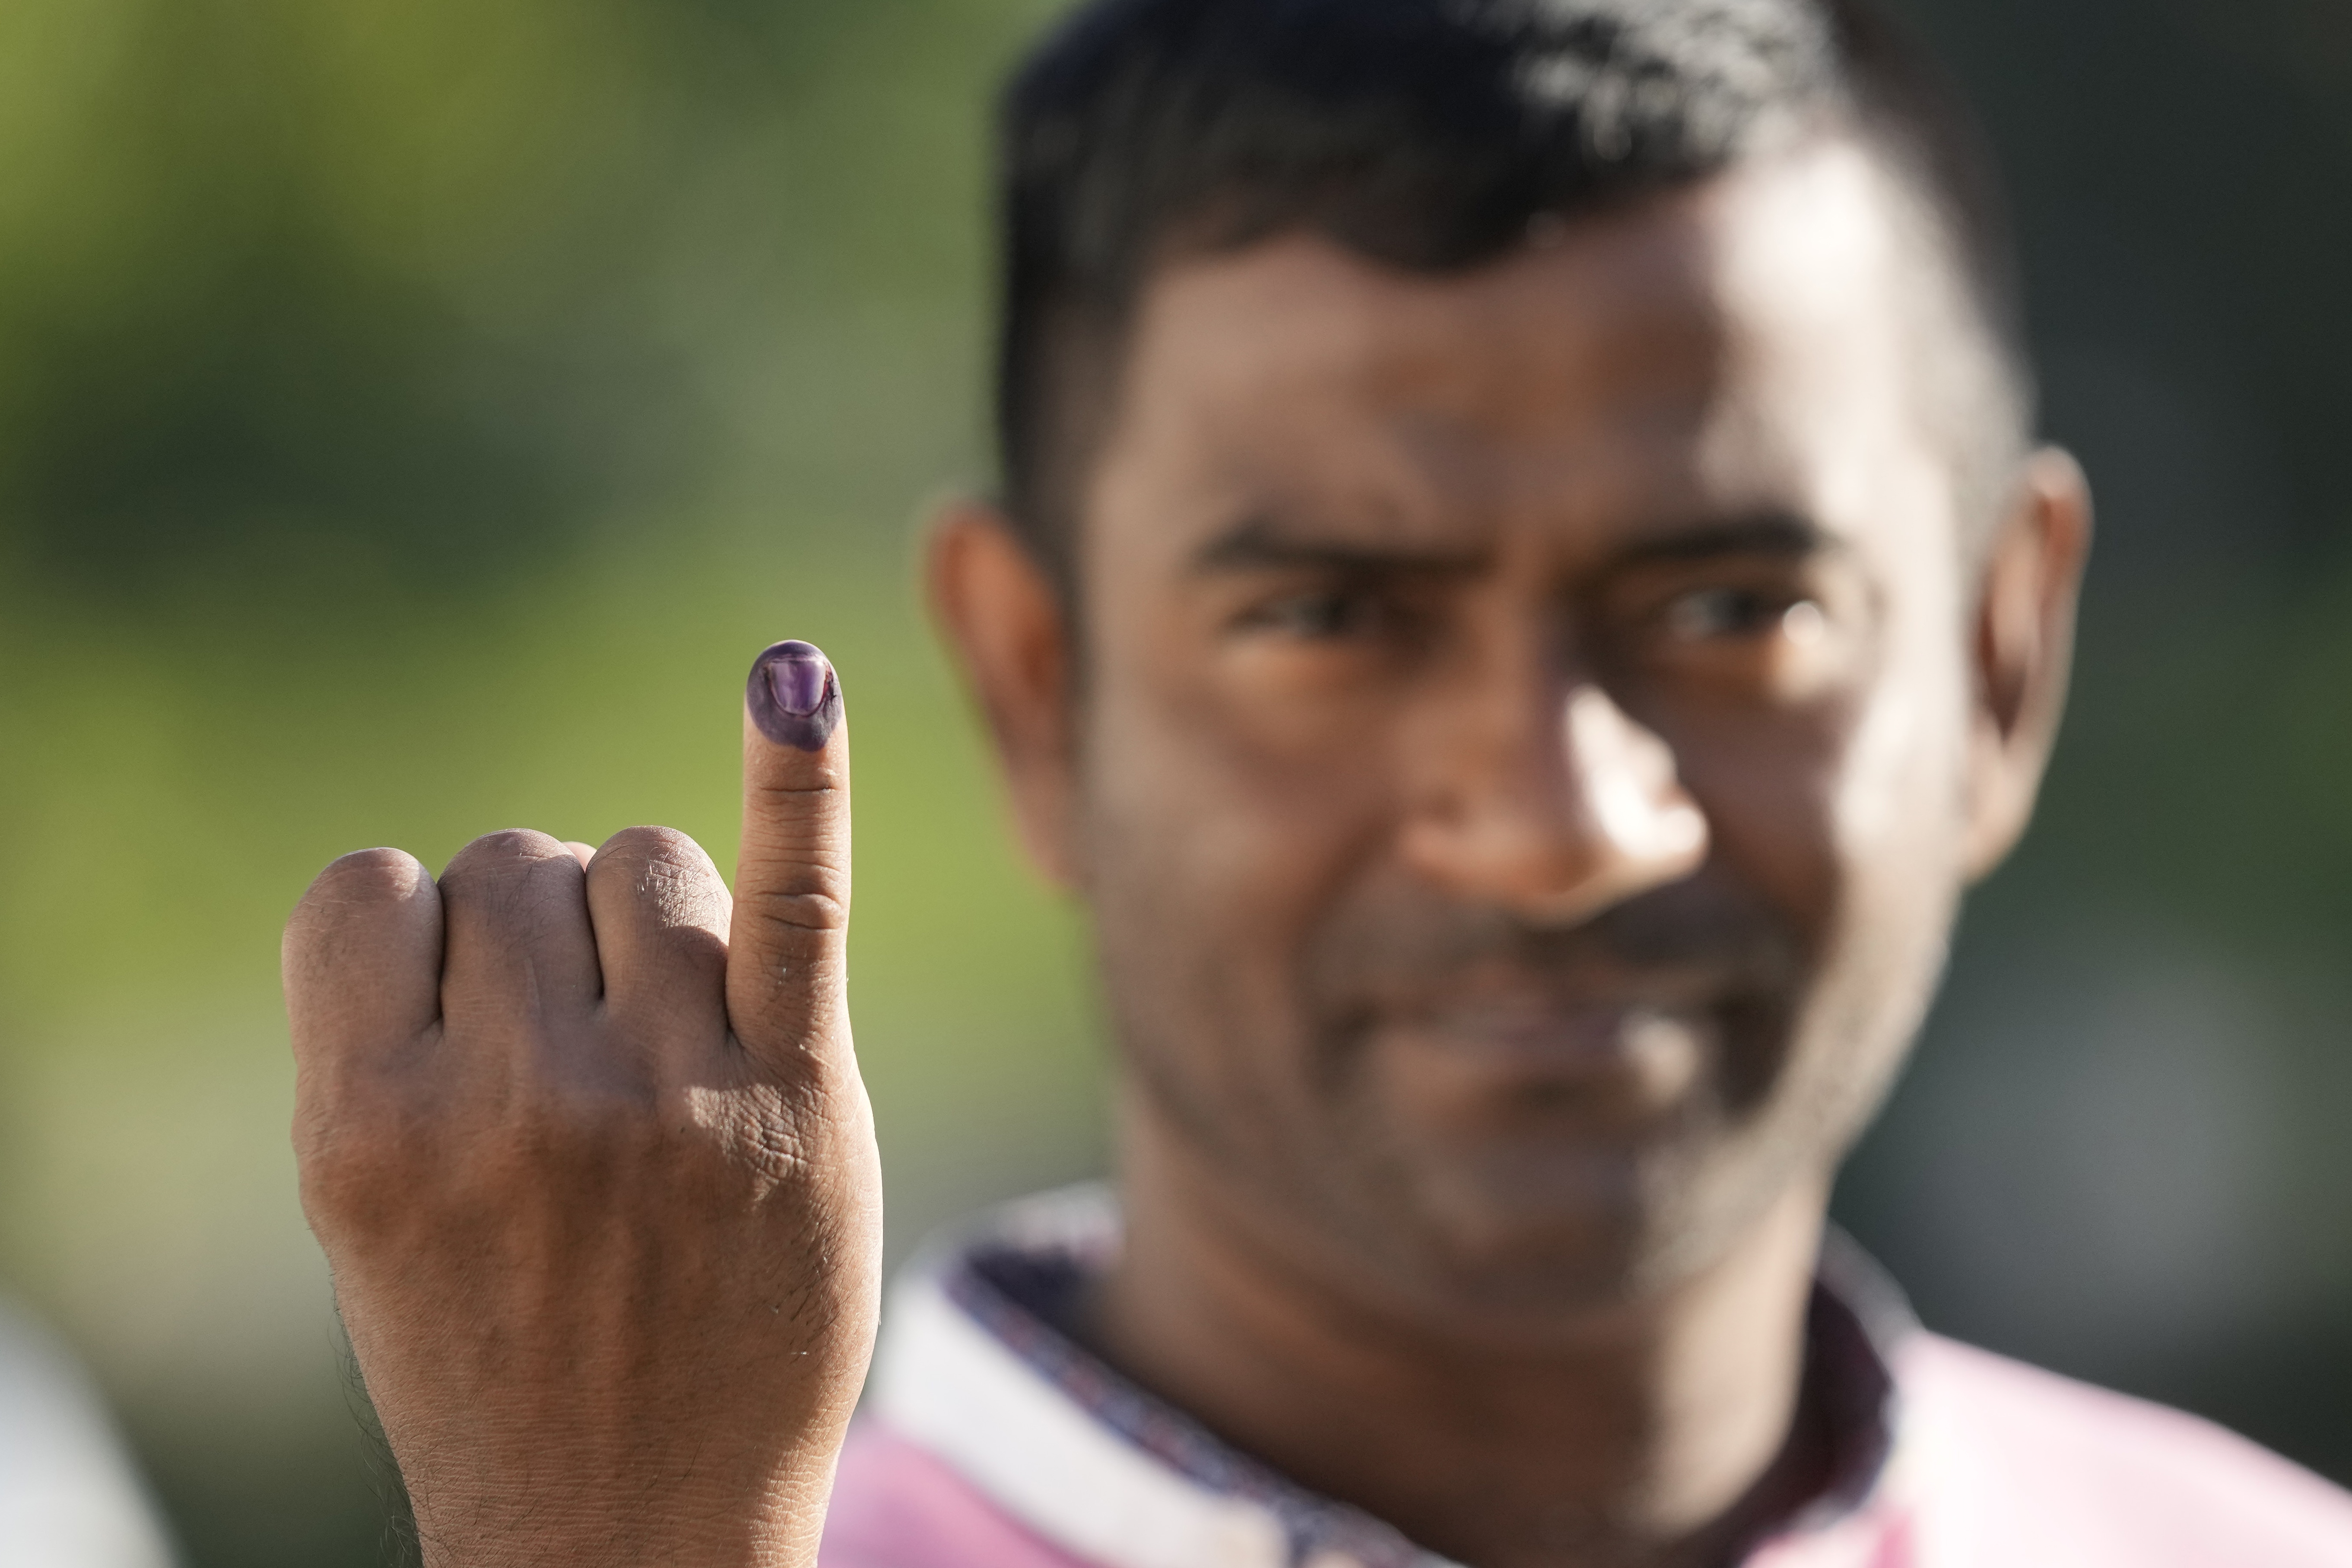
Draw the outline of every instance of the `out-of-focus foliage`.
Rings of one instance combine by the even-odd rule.
[[[911,602],[906,544],[927,494],[984,480],[984,121],[991,84],[1045,0],[20,0],[0,11],[0,1273],[62,1322],[113,1390],[200,1566],[373,1563],[381,1518],[285,1146],[290,1089],[273,981],[277,922],[315,868],[341,849],[393,841],[436,864],[476,832],[523,824],[592,840],[633,821],[666,820],[732,854],[737,682],[751,650],[787,633],[820,639],[844,667],[857,746],[858,887],[854,1004],[889,1163],[894,1248],[956,1209],[1100,1157],[1077,929],[1016,867],[983,760]],[[2352,1477],[2352,488],[2334,447],[2352,417],[2352,299],[2339,297],[2352,232],[2352,31],[2336,0],[1911,0],[1986,110],[2020,193],[2054,433],[2084,453],[2105,503],[2076,709],[2041,827],[1973,909],[1922,1059],[1841,1194],[1842,1213],[1911,1285],[1936,1325],[2207,1410]]]
[[[115,592],[369,560],[417,584],[514,573],[603,515],[725,490],[769,497],[785,466],[796,491],[904,510],[899,482],[967,440],[979,248],[976,127],[989,72],[1036,5],[606,0],[315,4],[300,0],[27,0],[0,19],[1,402],[10,542],[25,566]]]

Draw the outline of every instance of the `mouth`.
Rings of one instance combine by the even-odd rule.
[[[1430,1112],[1479,1118],[1496,1112],[1574,1121],[1593,1126],[1644,1124],[1686,1101],[1710,1072],[1722,1029],[1711,1008],[1690,997],[1587,999],[1486,996],[1414,1011],[1372,1032],[1373,1055],[1386,1062],[1382,1072]]]
[[[1457,909],[1393,893],[1331,923],[1318,944],[1307,978],[1307,1008],[1317,1022],[1318,1068],[1342,1093],[1354,1087],[1397,1122],[1437,1136],[1595,1139],[1607,1145],[1671,1136],[1667,1124],[1713,1118],[1769,1079],[1803,968],[1801,942],[1767,910],[1726,884],[1690,882],[1663,890],[1570,930],[1533,929],[1492,910]]]
[[[1561,1005],[1544,1001],[1483,1001],[1428,1010],[1396,1031],[1403,1044],[1491,1064],[1494,1068],[1570,1074],[1617,1072],[1640,1059],[1694,1039],[1703,1030],[1704,1012],[1686,1004],[1647,1001],[1588,1002]]]

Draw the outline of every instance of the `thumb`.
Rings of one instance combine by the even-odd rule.
[[[837,677],[823,652],[808,643],[787,639],[766,649],[755,660],[746,687],[743,822],[727,968],[727,1003],[731,1030],[753,1058],[772,1072],[796,1078],[846,1059],[852,1047],[846,1004],[845,941],[851,897],[851,831],[848,736]]]

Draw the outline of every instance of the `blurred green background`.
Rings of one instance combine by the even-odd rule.
[[[196,1565],[320,1567],[382,1561],[383,1510],[285,1145],[291,1089],[274,980],[278,923],[316,867],[344,848],[394,842],[436,863],[479,831],[525,825],[593,841],[633,821],[669,821],[732,858],[737,684],[750,651],[783,634],[819,639],[841,662],[858,725],[856,1017],[888,1161],[893,1249],[972,1204],[1099,1166],[1098,1068],[1076,923],[1017,868],[995,790],[908,585],[912,527],[929,496],[986,479],[984,116],[992,78],[1053,5],[1034,0],[18,0],[0,10],[0,1279],[58,1322],[107,1384]],[[1971,909],[1923,1056],[1840,1194],[1841,1212],[1946,1330],[2211,1413],[2346,1480],[2352,1472],[2352,484],[2341,432],[2352,426],[2352,14],[2336,0],[1917,0],[1906,8],[1979,98],[2018,188],[2054,433],[2085,456],[2105,502],[2076,711],[2036,834]]]

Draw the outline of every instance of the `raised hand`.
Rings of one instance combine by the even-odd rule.
[[[812,1563],[833,1468],[873,1343],[881,1225],[878,1164],[845,1005],[845,945],[850,891],[849,751],[837,679],[816,648],[787,641],[753,664],[745,712],[743,834],[735,899],[693,841],[664,827],[630,828],[593,851],[528,831],[497,833],[467,846],[436,881],[399,850],[362,850],[328,866],[293,912],[283,963],[299,1077],[295,1133],[305,1212],[326,1252],[354,1351],[409,1491],[429,1566]]]

